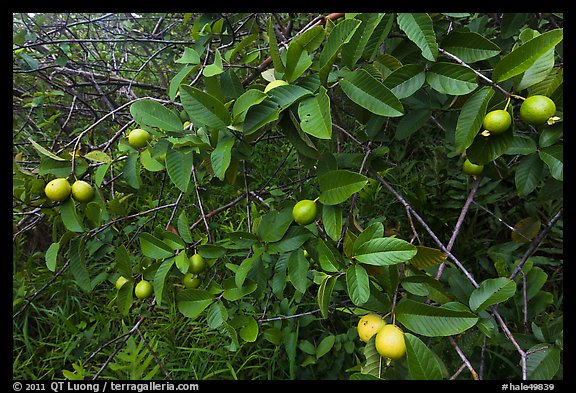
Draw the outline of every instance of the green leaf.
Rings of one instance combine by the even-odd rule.
[[[85,158],[93,162],[104,163],[109,163],[110,161],[110,156],[106,153],[102,151],[97,150],[93,150],[85,154],[84,157]]]
[[[397,16],[398,27],[406,33],[407,37],[419,47],[424,58],[432,62],[436,61],[438,54],[438,45],[437,43],[432,20],[428,14],[424,13],[399,13]]]
[[[309,263],[300,250],[294,250],[290,255],[287,262],[288,276],[289,279],[292,284],[299,292],[303,293],[306,291],[308,284],[307,273],[309,269]]]
[[[432,88],[442,94],[455,95],[464,95],[472,92],[478,87],[477,80],[477,75],[469,68],[458,64],[443,62],[437,62],[432,65],[426,74],[426,80]]]
[[[515,86],[515,90],[518,91],[526,89],[544,80],[553,68],[555,63],[555,59],[554,57],[555,53],[554,49],[550,49],[533,63],[521,76]]]
[[[331,139],[332,135],[332,121],[330,107],[330,98],[328,97],[326,89],[321,85],[319,91],[315,96],[303,99],[298,106],[298,113],[300,120],[301,118],[300,124],[302,131],[320,139]]]
[[[513,50],[501,59],[496,65],[492,74],[492,78],[496,83],[501,82],[520,74],[527,70],[543,55],[563,40],[563,29],[560,28],[546,32],[530,40]]]
[[[177,114],[163,106],[163,105],[150,99],[145,99],[134,102],[130,107],[130,113],[136,122],[141,125],[155,127],[165,131],[178,132],[182,132],[182,122]]]
[[[285,66],[281,58],[275,32],[272,23],[272,17],[269,17],[267,21],[267,33],[269,41],[270,55],[273,61],[274,68],[276,72],[283,73],[285,70]]]
[[[478,312],[485,310],[489,306],[503,302],[513,296],[516,291],[516,282],[504,277],[498,277],[500,278],[487,279],[481,282],[479,287],[474,290],[470,296],[469,303],[471,311]]]
[[[316,26],[308,30],[307,30],[290,43],[286,52],[286,64],[283,79],[290,83],[296,79],[312,64],[312,60],[309,58],[309,54],[317,49],[324,40],[324,28],[321,26]]]
[[[433,111],[429,108],[416,108],[405,115],[401,118],[397,125],[395,134],[394,135],[394,139],[398,140],[402,140],[412,135],[422,127],[429,122]]]
[[[162,299],[164,287],[166,280],[167,276],[175,262],[175,258],[170,257],[164,260],[160,265],[156,271],[153,282],[154,293],[156,298],[156,305],[162,305]]]
[[[542,149],[538,152],[540,159],[547,165],[552,177],[559,181],[563,181],[563,145],[553,145]]]
[[[552,380],[559,370],[561,362],[560,350],[554,347],[543,348],[542,344],[528,350],[529,354],[526,359],[527,379],[530,380]]]
[[[165,162],[168,175],[173,184],[182,192],[187,192],[190,182],[194,163],[193,160],[193,151],[186,152],[182,152],[176,149],[171,148],[167,150]]]
[[[282,239],[282,238],[292,223],[293,221],[291,206],[278,211],[271,211],[262,216],[262,219],[257,229],[257,234],[263,242],[269,243],[276,242]]]
[[[65,227],[69,231],[79,233],[84,232],[84,228],[76,212],[75,202],[73,198],[71,197],[65,201],[61,203],[60,208],[60,215]]]
[[[316,358],[318,359],[322,357],[328,353],[333,348],[335,341],[336,336],[332,335],[328,335],[321,340],[316,349]]]
[[[140,171],[139,163],[138,158],[138,151],[131,151],[128,156],[124,163],[123,168],[123,172],[122,176],[131,187],[135,189],[139,189],[141,184]]]
[[[225,322],[228,318],[228,312],[220,299],[210,305],[207,310],[206,319],[207,324],[210,329],[216,329]]]
[[[534,153],[537,151],[538,147],[535,141],[529,136],[515,133],[511,144],[506,151],[505,154],[514,155],[518,154],[522,155],[526,155]]]
[[[132,262],[125,246],[121,244],[116,250],[115,258],[116,266],[121,275],[127,279],[131,278],[133,273],[132,268]]]
[[[118,292],[116,300],[116,303],[122,315],[128,315],[130,309],[133,303],[134,292],[134,288],[135,282],[130,278],[129,281],[125,282]]]
[[[404,336],[406,347],[406,355],[409,374],[413,380],[438,380],[442,379],[442,369],[436,356],[430,348],[421,340],[418,337],[406,332]]]
[[[353,264],[346,270],[346,281],[348,294],[351,300],[355,305],[360,306],[369,300],[370,294],[370,288],[369,277],[365,269],[359,264]]]
[[[361,232],[358,236],[354,241],[352,253],[355,254],[362,244],[370,240],[381,238],[384,236],[384,225],[380,222],[376,221],[371,224]]]
[[[187,65],[182,68],[172,79],[169,86],[168,92],[170,100],[174,101],[179,90],[181,83],[199,66],[193,65]]]
[[[139,239],[142,253],[146,256],[155,259],[161,259],[168,258],[174,255],[174,251],[167,245],[159,239],[148,233],[144,232],[139,235]]]
[[[362,22],[356,19],[345,19],[335,25],[328,36],[319,57],[319,75],[322,85],[326,86],[329,73],[330,73],[333,64],[343,45],[349,42],[358,27]]]
[[[451,54],[457,57],[465,63],[472,63],[491,58],[498,55],[501,51],[499,46],[479,33],[467,31],[453,31],[447,35],[442,42],[442,47]]]
[[[541,222],[538,218],[533,216],[529,216],[518,221],[514,226],[514,230],[511,234],[511,237],[514,242],[520,244],[529,242],[537,236],[540,230],[541,226]]]
[[[176,297],[176,302],[178,310],[185,316],[192,319],[196,318],[215,300],[214,295],[204,290],[198,289],[186,289],[177,292]]]
[[[109,169],[111,165],[111,163],[107,163],[109,164],[100,165],[95,171],[94,176],[94,182],[96,186],[100,187],[104,179],[104,177]]]
[[[353,36],[342,46],[341,51],[342,63],[350,69],[353,69],[357,61],[361,58],[368,43],[374,32],[385,15],[384,13],[366,13],[355,16],[355,18],[362,22],[361,24],[356,27]]]
[[[199,64],[201,60],[200,56],[196,50],[192,48],[186,47],[181,57],[180,58],[175,60],[176,63],[185,64]]]
[[[232,110],[232,115],[235,123],[239,123],[244,121],[245,115],[249,108],[260,103],[269,96],[262,91],[255,89],[250,89],[246,91],[235,100]]]
[[[238,300],[247,295],[253,292],[257,289],[257,283],[247,280],[246,279],[245,284],[241,287],[237,287],[235,284],[235,277],[230,277],[224,281],[224,291],[222,295],[226,300],[230,301],[234,301]]]
[[[328,318],[329,314],[329,307],[331,300],[333,290],[335,285],[337,281],[337,276],[326,275],[323,280],[319,287],[317,296],[318,302],[322,317],[324,319]]]
[[[141,151],[140,157],[140,161],[143,167],[147,170],[151,172],[158,172],[164,170],[164,165],[152,157],[149,149],[148,149]]]
[[[253,317],[246,315],[238,315],[229,323],[236,329],[240,328],[239,335],[244,341],[249,342],[255,342],[258,336],[259,329],[257,321]]]
[[[417,64],[408,64],[396,69],[390,74],[386,78],[383,83],[398,99],[403,99],[409,97],[421,88],[425,82],[426,78],[426,75],[422,66]]]
[[[214,59],[213,63],[208,65],[204,68],[202,73],[204,77],[208,78],[213,76],[218,75],[224,72],[221,55],[219,50],[217,48],[214,54]]]
[[[371,265],[379,266],[400,264],[409,261],[417,252],[417,247],[404,240],[390,237],[385,237],[366,241],[355,250],[354,258],[360,262]]]
[[[339,271],[339,264],[337,261],[335,256],[330,249],[322,239],[318,239],[317,244],[318,255],[319,261],[318,261],[323,271],[333,273]]]
[[[434,248],[427,247],[423,246],[416,246],[417,254],[408,262],[417,268],[422,270],[426,268],[439,265],[447,259],[447,255],[441,250]]]
[[[385,361],[383,357],[377,352],[375,345],[375,339],[376,335],[373,335],[364,347],[364,355],[366,359],[365,363],[361,368],[362,375],[369,375],[375,378],[382,378],[382,375],[385,369]]]
[[[258,250],[255,254],[251,256],[246,258],[241,262],[236,271],[235,278],[235,283],[237,287],[242,287],[244,284],[246,278],[252,268],[253,264],[258,261],[259,261],[261,257],[262,251]]]
[[[185,211],[182,211],[178,217],[177,225],[179,234],[185,242],[189,244],[194,243],[194,240],[191,233],[190,228],[189,221]]]
[[[69,268],[79,288],[88,293],[92,291],[90,276],[87,268],[84,254],[85,252],[85,247],[81,238],[75,238],[70,240],[68,252],[68,255],[70,262]]]
[[[402,104],[396,96],[383,84],[372,76],[364,69],[360,69],[347,73],[344,78],[340,80],[340,85],[345,94],[355,103],[373,113],[381,116],[396,117],[403,115],[403,108]]]
[[[530,194],[539,184],[542,178],[544,168],[544,164],[537,154],[531,154],[521,158],[518,163],[515,174],[515,185],[520,196],[524,196]]]
[[[221,180],[224,180],[225,175],[231,161],[231,155],[232,149],[234,145],[235,139],[231,133],[227,132],[221,132],[218,143],[216,147],[212,152],[210,156],[211,165],[215,175]]]
[[[417,334],[429,337],[449,336],[462,333],[475,325],[478,320],[478,316],[468,311],[460,310],[449,308],[445,305],[439,307],[429,305],[408,299],[403,299],[398,304],[396,308],[396,319],[409,330]]]
[[[56,267],[57,261],[58,252],[60,247],[60,243],[58,242],[53,242],[46,251],[45,254],[45,259],[47,268],[52,272],[54,272]]]
[[[225,128],[230,122],[230,114],[224,104],[215,97],[197,88],[184,85],[180,86],[180,93],[181,101],[192,122],[203,124],[209,127],[218,128]]]
[[[322,207],[322,221],[324,229],[326,233],[332,240],[337,241],[339,240],[342,232],[343,225],[342,214],[342,210],[340,205],[326,205]]]
[[[490,163],[505,153],[511,145],[513,140],[513,132],[510,130],[500,134],[493,134],[487,137],[479,133],[475,138],[471,146],[466,150],[466,154],[470,161],[476,164],[483,165]]]
[[[65,159],[60,157],[49,151],[36,142],[31,138],[28,138],[34,149],[42,156],[44,156],[57,161],[68,161]]]
[[[332,170],[318,177],[318,182],[321,193],[318,200],[324,205],[334,205],[339,204],[345,201],[355,193],[360,191],[368,182],[368,178],[361,174],[346,170]]]

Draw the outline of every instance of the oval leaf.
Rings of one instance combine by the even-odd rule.
[[[412,379],[417,380],[438,380],[442,379],[442,369],[439,363],[438,359],[429,347],[417,337],[409,333],[405,333],[404,338],[406,346],[406,354],[408,370]]]
[[[345,94],[355,103],[373,113],[381,116],[396,117],[403,115],[403,108],[402,104],[396,96],[383,84],[363,69],[347,73],[345,77],[340,80],[340,85]]]
[[[464,95],[472,92],[478,87],[477,80],[477,75],[470,68],[457,64],[443,62],[433,63],[426,75],[426,80],[432,88],[442,94],[457,95]]]
[[[136,122],[142,125],[158,128],[165,131],[180,132],[182,131],[182,122],[177,114],[155,101],[147,99],[134,102],[130,107],[130,112]]]
[[[146,256],[155,259],[161,259],[170,257],[174,255],[174,251],[167,245],[159,239],[148,233],[143,233],[139,234],[139,239],[142,253]]]
[[[430,61],[436,61],[438,54],[438,46],[432,20],[427,13],[399,13],[397,16],[398,27],[405,32],[407,37],[419,47],[422,53],[423,57]]]
[[[214,300],[214,296],[205,290],[195,289],[187,289],[178,292],[176,296],[177,309],[185,316],[189,318],[194,319],[200,315]]]
[[[381,266],[398,264],[409,261],[417,252],[416,246],[415,246],[404,240],[390,237],[384,237],[386,238],[373,239],[365,242],[355,250],[354,258],[360,262],[371,265]]]
[[[368,182],[368,178],[361,174],[346,170],[332,170],[318,177],[318,182],[320,187],[321,193],[319,197],[320,202],[325,205],[335,205],[344,202],[355,193],[360,191]]]
[[[439,307],[433,306],[407,299],[399,302],[396,308],[396,319],[402,323],[409,330],[420,335],[430,337],[449,336],[461,333],[475,325],[478,320],[478,316],[468,311],[452,309],[443,306]]]
[[[302,131],[320,139],[331,139],[332,133],[332,121],[330,109],[330,100],[324,87],[320,86],[318,94],[312,97],[306,98],[299,103],[298,110],[298,115],[300,119],[300,124]]]
[[[360,306],[369,300],[370,292],[369,277],[365,269],[359,264],[353,264],[346,270],[346,283],[349,297],[355,305]]]
[[[508,278],[502,277],[484,280],[477,289],[474,290],[470,296],[469,304],[472,311],[479,312],[494,304],[500,303],[508,299],[514,295],[516,291],[516,283]]]

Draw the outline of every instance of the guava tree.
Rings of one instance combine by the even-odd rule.
[[[50,240],[38,249],[43,265],[54,277],[33,291],[24,264],[14,261],[14,326],[18,326],[45,287],[68,276],[87,297],[96,295],[118,320],[120,343],[166,314],[175,313],[220,334],[229,352],[250,346],[275,346],[286,361],[288,378],[417,379],[562,379],[562,369],[563,41],[562,14],[377,13],[285,14],[239,14],[102,15],[14,14],[13,210],[14,242],[29,238],[42,225],[48,225]],[[355,330],[361,316],[374,313],[403,329],[406,355],[394,360],[379,355],[373,337],[364,343]],[[97,351],[85,353],[65,377],[99,377],[113,357],[112,342],[100,343]],[[53,201],[45,195],[45,185],[54,178],[86,181],[95,188],[92,199]],[[529,116],[545,118],[535,125],[519,112],[524,101],[531,96],[550,97],[555,108],[549,114],[530,107]],[[99,352],[110,354],[94,372],[88,367]],[[134,144],[128,137],[134,129],[149,134]],[[149,282],[154,293],[137,291],[140,283]]]

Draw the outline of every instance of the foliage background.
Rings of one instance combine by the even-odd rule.
[[[116,379],[339,379],[381,377],[388,379],[484,379],[563,379],[563,166],[562,162],[563,60],[561,37],[561,13],[329,15],[301,13],[255,14],[14,14],[13,25],[13,378],[17,379],[105,378]],[[430,252],[427,266],[405,260],[376,273],[360,265],[350,251],[355,238],[376,222],[383,234],[433,248],[439,247],[432,234],[466,265],[466,271],[490,288],[474,293],[492,303],[479,307],[480,323],[456,336],[431,331],[433,323],[416,319],[418,306],[456,301],[469,307],[474,288],[438,248]],[[237,299],[209,303],[197,313],[199,291],[182,295],[180,261],[161,256],[167,243],[189,254],[199,247],[210,262],[203,288],[219,293],[209,284],[269,278],[268,287]],[[391,365],[383,364],[371,343],[364,345],[355,334],[358,315],[373,310],[389,318],[400,298],[409,299],[396,315],[410,332],[408,358]],[[323,203],[319,225],[280,233],[275,216],[303,198],[329,197],[319,177],[335,169],[347,170],[328,179],[349,181],[340,203]],[[44,183],[54,177],[69,177],[73,173],[100,186],[93,205],[51,204],[43,195]],[[539,93],[554,98],[560,122],[545,127],[528,127],[518,119],[519,97]],[[246,90],[260,90],[277,75],[314,91],[314,99],[301,103],[311,93],[279,88],[273,96],[288,103],[279,113],[268,112],[263,96],[245,97],[245,112],[233,105]],[[477,123],[487,110],[506,106],[515,118],[514,131],[485,143]],[[163,301],[137,302],[128,290],[114,291],[115,278],[125,271],[154,280]],[[251,269],[259,245],[247,252],[239,238],[249,233],[285,239],[286,253],[264,252]],[[198,90],[207,92],[234,115],[232,130],[215,132],[210,115],[221,115]],[[152,131],[156,144],[139,152],[126,145],[125,133],[139,125]],[[460,173],[465,154],[486,165],[483,177],[473,178]],[[374,80],[386,88],[384,113],[365,95]],[[339,276],[329,308],[316,293],[323,280]],[[334,271],[318,251],[317,237],[337,249]],[[374,30],[360,54],[346,40],[358,45],[357,26]],[[510,65],[499,60],[527,41],[534,45],[532,54],[510,56]],[[534,66],[508,77],[520,67],[513,62],[528,57]],[[160,282],[157,273],[166,260],[174,264]],[[322,41],[309,34],[315,23],[322,27]],[[445,272],[441,280],[431,281],[440,265]],[[307,128],[303,117],[312,114],[315,127]],[[511,340],[500,330],[505,325],[515,333]],[[242,263],[250,269],[245,277],[237,272]],[[304,248],[313,256],[309,261],[299,254]],[[531,41],[547,31],[552,38]],[[455,321],[442,309],[445,324]],[[334,31],[343,42],[328,40]],[[453,30],[481,35],[458,36]],[[513,273],[520,260],[523,271]]]

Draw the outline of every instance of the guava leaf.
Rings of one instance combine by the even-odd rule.
[[[300,292],[303,293],[305,292],[308,286],[308,280],[307,275],[310,265],[307,259],[305,258],[303,254],[300,249],[293,251],[287,261],[288,277],[293,286]]]
[[[358,173],[346,170],[332,170],[318,177],[318,181],[321,192],[319,199],[320,203],[327,205],[335,205],[344,202],[355,193],[361,190],[368,182],[367,177]]]
[[[84,232],[84,228],[77,214],[76,209],[74,198],[70,197],[60,204],[60,215],[64,225],[66,229],[72,232],[78,232],[76,233]]]
[[[183,152],[172,148],[167,151],[165,160],[167,173],[171,181],[180,191],[187,192],[191,179],[193,167],[193,151]]]
[[[474,290],[470,296],[469,301],[470,309],[475,312],[480,312],[492,305],[500,303],[508,299],[514,295],[516,291],[516,283],[513,281],[505,277],[497,277],[499,278],[487,279],[481,282],[479,287]]]
[[[562,182],[563,180],[563,145],[552,145],[554,146],[549,146],[542,149],[538,152],[540,159],[547,165],[551,175],[555,179]]]
[[[235,139],[232,134],[226,133],[220,138],[216,147],[210,155],[210,159],[214,173],[220,180],[223,180],[231,161],[231,152],[234,145]]]
[[[447,259],[447,255],[443,251],[439,249],[422,246],[416,246],[417,252],[415,256],[407,263],[409,263],[419,269],[423,269],[441,264],[443,262]]]
[[[501,51],[500,47],[496,44],[478,33],[467,31],[453,31],[447,35],[442,42],[442,46],[445,50],[454,55],[467,64],[472,63],[491,58],[499,54]]]
[[[423,57],[428,60],[434,62],[438,55],[438,46],[432,20],[427,13],[399,13],[397,16],[398,27],[407,34],[405,35],[420,48]]]
[[[124,163],[122,176],[131,187],[135,189],[139,189],[141,185],[140,170],[137,151],[131,151],[128,155]]]
[[[132,268],[132,262],[125,246],[121,244],[116,250],[115,258],[116,266],[121,275],[127,279],[131,278],[133,273]]]
[[[421,340],[418,337],[406,332],[404,336],[406,347],[406,355],[409,374],[413,380],[438,380],[442,379],[442,369],[437,358],[430,348]]]
[[[325,88],[321,86],[318,93],[315,96],[306,98],[301,101],[298,106],[298,113],[300,120],[301,118],[300,124],[302,131],[320,139],[331,139],[332,135],[332,121],[330,109],[330,101]]]
[[[159,239],[148,233],[144,232],[139,235],[139,239],[142,253],[146,256],[155,259],[161,259],[168,258],[174,255],[174,251],[166,244]]]
[[[141,125],[155,127],[165,131],[180,132],[182,131],[182,122],[178,115],[161,104],[153,100],[148,99],[145,99],[134,102],[130,107],[130,113],[136,122]]]
[[[53,242],[46,251],[45,254],[45,259],[47,268],[52,272],[54,272],[56,267],[57,261],[57,257],[60,246],[60,242]]]
[[[180,85],[180,95],[181,101],[185,109],[193,123],[198,123],[203,124],[209,127],[218,128],[225,128],[230,122],[230,114],[224,104],[215,97],[197,88],[184,85]],[[179,128],[181,132],[182,127]]]
[[[163,292],[166,278],[175,261],[174,257],[171,257],[164,260],[160,265],[156,271],[153,282],[154,293],[156,298],[156,304],[161,305],[162,301]]]
[[[318,300],[319,307],[321,312],[322,318],[326,319],[329,315],[329,307],[331,300],[333,290],[337,280],[337,276],[326,275],[319,287],[317,296]]]
[[[322,207],[322,223],[327,235],[334,241],[338,241],[341,235],[343,226],[342,213],[342,209],[340,205],[326,205]]]
[[[92,291],[91,279],[87,268],[84,254],[85,252],[85,246],[81,238],[75,238],[70,240],[68,255],[70,262],[69,268],[79,288],[88,293]]]
[[[208,306],[213,303],[215,299],[213,294],[210,293],[205,290],[197,289],[185,289],[176,293],[176,302],[178,310],[185,316],[192,319],[197,318]]]
[[[396,117],[403,115],[403,108],[402,104],[396,96],[383,84],[371,75],[364,69],[361,68],[354,71],[347,73],[344,78],[340,80],[340,85],[344,93],[355,103],[373,113],[381,116]]]
[[[343,45],[347,43],[352,37],[358,27],[362,22],[357,19],[345,19],[334,26],[331,30],[320,54],[319,59],[319,75],[321,83],[325,86],[331,69],[333,64]]]
[[[538,380],[542,381],[547,380],[552,380],[560,367],[560,350],[554,347],[542,348],[541,347],[546,344],[540,344],[535,347],[531,348],[526,352],[529,353],[526,359],[527,380]]]
[[[478,320],[478,316],[468,311],[451,308],[445,305],[441,306],[433,306],[408,299],[404,299],[397,304],[396,311],[396,319],[409,330],[417,334],[429,337],[438,337],[455,335],[463,332],[475,325]]]
[[[534,38],[519,46],[502,58],[496,65],[492,74],[492,78],[496,83],[501,82],[520,74],[527,70],[543,55],[563,40],[563,28],[548,31]]]
[[[354,255],[355,259],[362,263],[379,266],[400,264],[409,261],[417,252],[416,246],[415,246],[404,240],[390,237],[385,237],[366,241],[355,250]]]
[[[369,277],[365,269],[359,264],[353,264],[346,270],[346,283],[349,297],[355,305],[360,306],[366,302],[370,295]]]
[[[280,55],[280,53],[275,33],[272,22],[271,16],[267,21],[267,33],[269,41],[270,55],[272,59],[275,71],[281,73],[285,72],[285,66]]]
[[[472,143],[477,134],[481,131],[484,116],[485,116],[487,107],[494,93],[492,87],[486,86],[481,88],[470,97],[466,101],[463,106],[458,117],[455,134],[455,146],[457,152],[464,152]]]
[[[408,64],[396,69],[393,72],[387,76],[383,83],[398,99],[403,99],[409,97],[421,88],[425,82],[426,78],[426,75],[422,66],[417,64]]]
[[[368,43],[374,32],[385,15],[384,13],[365,13],[355,16],[355,19],[360,20],[362,23],[356,27],[352,37],[342,46],[341,53],[342,63],[350,69],[353,69],[357,61],[361,58]]]
[[[478,87],[477,80],[477,75],[470,68],[457,64],[445,62],[435,62],[428,70],[426,74],[426,80],[432,88],[442,94],[455,95],[464,95],[472,92]]]
[[[518,163],[515,174],[515,184],[519,195],[524,196],[529,194],[534,191],[540,182],[544,169],[544,164],[537,154],[531,154],[521,158]]]

